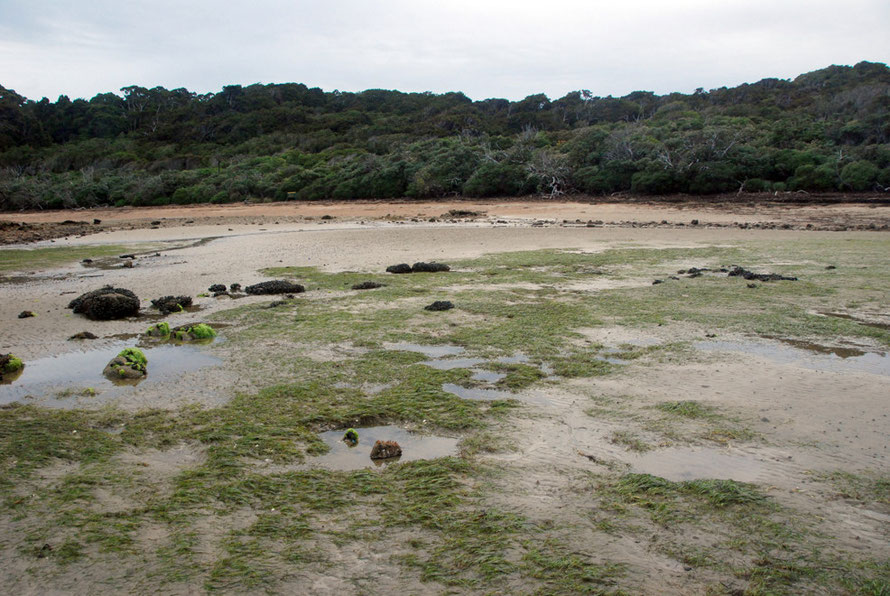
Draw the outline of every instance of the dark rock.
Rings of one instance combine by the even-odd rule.
[[[380,288],[385,286],[386,284],[381,283],[372,281],[363,281],[365,282],[358,283],[351,286],[351,290],[363,290]]]
[[[67,339],[72,340],[86,340],[99,339],[96,335],[88,331],[84,331],[73,335]]]
[[[472,210],[460,209],[452,209],[448,211],[449,212],[441,217],[451,216],[449,217],[477,217],[481,216],[485,214],[485,212],[476,211]]]
[[[837,267],[833,265],[829,265],[824,268],[827,270],[835,270]]]
[[[227,289],[226,285],[222,284],[212,284],[208,289],[209,292],[225,292]]]
[[[134,259],[136,258],[135,254],[122,254],[124,255],[119,255],[119,258],[122,259]]]
[[[695,226],[699,225],[699,220],[697,219],[692,219],[690,223],[691,225]]]
[[[83,314],[92,319],[101,320],[117,319],[137,314],[139,309],[139,299],[131,290],[109,286],[103,288],[86,293],[71,301],[68,306],[77,314]]]
[[[757,284],[753,283],[749,283],[745,285],[747,285],[747,288],[751,288],[752,289],[757,287]]]
[[[21,312],[18,316],[19,319],[30,318],[30,317],[34,317],[37,315],[32,311],[26,310]]]
[[[230,285],[230,292],[235,293],[240,292],[241,290],[241,284],[237,283],[234,283]]]
[[[95,218],[97,219],[93,219],[93,224],[96,225],[101,224],[102,219]]]
[[[772,281],[797,281],[797,277],[790,277],[772,273],[766,274],[757,274],[738,266],[737,266],[727,273],[729,277],[734,277],[738,276],[748,280],[753,280],[765,282]]]
[[[652,285],[656,285],[664,283],[664,281],[660,279],[655,279],[652,283]]]
[[[450,267],[446,264],[431,262],[433,263],[417,262],[411,267],[411,271],[415,273],[422,272],[445,272],[450,271]]]
[[[320,220],[330,220],[334,219],[334,217],[326,214],[326,215],[321,216]]]
[[[411,266],[405,263],[393,265],[386,268],[386,272],[394,274],[405,274],[413,272]]]
[[[89,264],[93,262],[93,260],[89,258],[86,258],[82,260],[82,263],[87,264]]]
[[[151,304],[163,314],[168,314],[174,312],[181,312],[184,308],[192,305],[192,298],[189,296],[165,296],[160,298],[152,300]]]
[[[386,459],[401,456],[402,452],[401,448],[397,442],[393,441],[385,441],[377,440],[372,448],[370,455],[371,459]]]
[[[245,293],[253,295],[277,294],[296,293],[301,293],[305,291],[304,286],[283,280],[273,280],[252,285],[245,288]]]
[[[449,310],[454,308],[453,302],[447,301],[434,301],[433,303],[425,307],[424,306],[424,310],[431,311],[444,311]]]
[[[150,225],[155,226],[159,226],[161,225],[161,221],[157,220],[155,221],[150,222]]]

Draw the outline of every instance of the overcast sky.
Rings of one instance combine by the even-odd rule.
[[[374,88],[437,92],[462,91],[475,100],[498,96],[516,100],[541,91],[554,100],[573,90],[589,89],[596,95],[623,95],[638,89],[664,93],[736,85],[768,77],[787,78],[833,64],[854,64],[862,60],[890,63],[890,0],[871,0],[519,0],[291,0],[213,0],[0,0],[0,84],[29,98],[88,97],[130,85],[184,87],[197,92],[215,92],[228,84],[300,82],[326,90],[357,91]]]

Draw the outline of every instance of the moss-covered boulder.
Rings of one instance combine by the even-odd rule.
[[[22,360],[14,355],[10,353],[8,354],[0,354],[0,381],[11,379],[13,377],[17,377],[24,368],[24,364]]]
[[[171,332],[171,337],[176,340],[182,341],[211,340],[217,336],[217,332],[209,325],[204,323],[193,324],[185,325],[174,328]]]
[[[147,374],[147,359],[143,352],[137,348],[127,348],[123,350],[108,363],[102,373],[111,380],[138,380],[144,378]]]
[[[171,328],[167,322],[161,322],[151,326],[146,330],[145,334],[151,337],[164,338],[168,338],[171,334]]]

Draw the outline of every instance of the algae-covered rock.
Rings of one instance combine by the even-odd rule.
[[[148,328],[145,334],[152,337],[156,337],[165,338],[170,336],[171,332],[171,328],[167,322],[163,322],[152,325]]]
[[[192,298],[189,296],[165,296],[151,301],[152,305],[165,315],[174,312],[180,312],[184,310],[184,308],[192,305]]]
[[[111,379],[123,379],[136,380],[144,378],[147,373],[147,359],[142,351],[137,348],[125,348],[107,364],[103,372],[105,376]]]
[[[425,310],[430,311],[442,311],[449,310],[454,308],[454,304],[449,301],[434,301],[433,303],[424,307]]]
[[[401,448],[397,442],[393,441],[385,441],[377,440],[372,448],[370,455],[370,459],[386,459],[401,456],[402,452]]]
[[[362,290],[375,289],[380,288],[385,286],[386,284],[381,283],[368,280],[370,281],[366,281],[352,285],[351,288],[353,290]]]
[[[392,265],[386,268],[386,272],[394,274],[407,274],[412,272],[411,266],[406,263],[402,263],[400,264]]]
[[[83,314],[93,320],[104,320],[117,319],[137,314],[140,306],[138,297],[131,291],[123,288],[114,288],[110,285],[103,288],[86,293],[71,301],[68,306],[76,313]]]
[[[22,369],[24,365],[22,360],[14,355],[10,353],[8,354],[0,354],[0,374],[8,374],[17,372]]]
[[[350,446],[354,446],[358,444],[359,440],[359,436],[357,432],[354,428],[350,428],[344,433],[343,440],[346,444]]]
[[[415,273],[420,272],[445,272],[450,271],[450,267],[446,264],[431,262],[432,263],[422,262],[417,262],[411,267],[411,271]]]
[[[248,294],[255,295],[276,294],[301,293],[305,291],[305,287],[299,284],[283,280],[273,280],[248,286],[243,290]]]
[[[205,340],[209,340],[216,337],[217,333],[210,325],[203,323],[192,324],[175,327],[171,332],[171,337],[176,340],[182,341]]]

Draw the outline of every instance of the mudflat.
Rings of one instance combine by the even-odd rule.
[[[13,214],[0,217],[17,227],[47,225],[46,239],[0,248],[0,354],[14,353],[26,366],[0,383],[0,550],[2,583],[17,593],[135,591],[490,593],[879,593],[890,588],[890,465],[887,442],[890,353],[890,219],[885,205],[656,205],[521,201],[446,203],[277,204]],[[139,316],[93,321],[66,308],[73,298],[106,285],[131,290],[141,299]],[[105,364],[125,347],[140,347],[148,359],[146,379],[123,384],[101,376]],[[184,342],[144,335],[161,321],[174,328],[204,321],[218,332],[216,339]],[[270,279],[301,284],[305,292],[258,296],[242,289]],[[162,296],[190,296],[192,305],[164,316],[150,304]],[[445,262],[450,271],[390,274],[388,265]],[[376,442],[397,441],[400,457],[370,458]],[[448,311],[424,310],[438,300],[454,304]],[[355,445],[341,439],[350,427],[359,435]],[[68,339],[87,331],[97,339]]]

